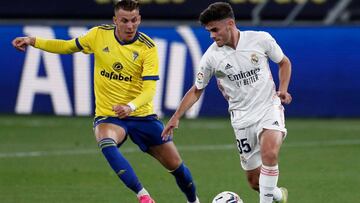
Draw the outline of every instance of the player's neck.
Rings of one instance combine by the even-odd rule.
[[[122,44],[132,43],[136,37],[138,35],[134,34],[136,35],[130,40],[127,40],[122,37],[121,36],[117,31],[115,31],[115,35],[118,41],[120,41],[121,45]]]
[[[237,46],[239,42],[240,38],[240,31],[238,29],[234,29],[233,28],[232,33],[229,45],[227,45],[234,49],[236,49]]]
[[[115,32],[116,37],[119,41],[124,42],[126,42],[120,35],[118,32]]]

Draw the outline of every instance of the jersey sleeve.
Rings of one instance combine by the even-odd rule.
[[[157,47],[155,46],[144,51],[144,55],[143,68],[142,76],[143,80],[159,80],[158,68],[159,64],[159,60],[158,56]]]
[[[208,84],[210,80],[214,73],[210,58],[209,54],[206,52],[201,59],[200,62],[199,66],[200,66],[199,70],[196,75],[195,84],[196,88],[199,89],[204,89]]]
[[[282,50],[275,40],[269,33],[265,32],[264,33],[264,37],[262,42],[262,46],[265,48],[265,52],[268,56],[273,62],[278,63],[283,59],[284,55],[283,51]]]
[[[88,32],[81,36],[75,39],[76,45],[82,52],[86,54],[90,54],[94,52],[94,47],[96,35],[98,31],[98,28],[96,27],[93,28],[88,31]]]
[[[79,51],[79,50],[75,43],[75,39],[68,40],[50,39],[44,39],[36,37],[35,43],[34,47],[35,47],[48,52],[60,54],[69,54],[74,53]]]
[[[136,109],[152,101],[156,93],[156,81],[152,80],[145,80],[143,84],[143,88],[142,93],[129,103],[132,103]]]

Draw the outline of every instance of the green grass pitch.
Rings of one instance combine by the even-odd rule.
[[[0,203],[9,203],[133,203],[137,202],[135,197],[118,179],[107,164],[97,147],[92,130],[92,118],[84,117],[79,118],[69,117],[37,116],[17,116],[1,115],[0,120]],[[288,136],[281,150],[280,159],[280,174],[279,185],[287,187],[289,191],[289,203],[320,203],[359,202],[360,196],[359,188],[360,182],[360,119],[287,119]],[[210,203],[213,197],[221,191],[228,190],[238,193],[243,199],[245,203],[258,203],[258,194],[249,188],[239,162],[239,157],[234,142],[234,136],[228,118],[223,118],[209,119],[182,120],[174,138],[180,152],[185,162],[191,170],[197,187],[199,196],[202,203]],[[128,139],[121,150],[133,166],[143,184],[158,203],[186,203],[185,198],[177,187],[173,178],[156,160],[138,150],[136,146]]]

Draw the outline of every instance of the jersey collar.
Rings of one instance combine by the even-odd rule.
[[[132,44],[134,42],[139,38],[140,33],[137,31],[133,39],[129,41],[122,41],[119,39],[118,38],[115,33],[116,31],[116,29],[114,29],[114,36],[116,40],[117,40],[119,44],[124,45]]]

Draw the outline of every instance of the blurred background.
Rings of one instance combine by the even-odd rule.
[[[293,75],[290,88],[295,101],[286,108],[288,117],[360,117],[360,81],[356,78],[360,74],[358,50],[360,46],[360,1],[338,0],[231,0],[240,30],[264,30],[273,35],[293,63]],[[67,56],[52,55],[31,49],[26,54],[18,52],[12,48],[10,42],[14,37],[26,35],[66,39],[77,37],[93,26],[112,23],[112,1],[100,0],[55,1],[51,2],[43,0],[31,1],[4,1],[0,7],[0,29],[2,49],[0,57],[3,78],[0,82],[1,92],[0,113],[17,114],[92,115],[94,107],[91,78],[93,57],[82,54]],[[156,110],[160,116],[169,116],[175,109],[183,95],[191,85],[201,56],[212,42],[207,32],[199,26],[197,19],[200,12],[214,1],[196,0],[143,0],[141,10],[143,23],[140,29],[154,39],[158,45],[160,58],[160,79],[155,102]],[[227,116],[227,105],[219,93],[213,80],[202,100],[188,113],[187,117],[208,116]],[[273,76],[277,78],[277,68],[272,64]]]
[[[32,1],[18,0],[5,0],[0,5],[0,162],[0,202],[12,203],[27,202],[117,202],[128,203],[136,201],[133,194],[117,181],[98,150],[92,134],[92,118],[94,111],[94,99],[92,89],[93,56],[80,53],[69,55],[48,54],[30,47],[26,53],[17,52],[10,43],[15,37],[27,35],[49,38],[72,39],[84,33],[93,26],[112,23],[113,9],[111,0],[66,0],[56,1],[36,0]],[[239,30],[264,30],[272,35],[292,62],[293,71],[289,91],[293,97],[293,102],[285,107],[289,134],[283,146],[280,160],[281,172],[280,183],[289,188],[291,202],[357,202],[360,196],[357,190],[359,182],[360,126],[360,0],[228,0],[234,9]],[[157,44],[160,56],[158,89],[154,103],[157,114],[165,121],[175,110],[185,92],[192,86],[201,56],[212,42],[208,34],[197,22],[199,13],[215,0],[140,0],[142,21],[139,29],[151,37]],[[202,202],[209,202],[219,191],[230,190],[239,193],[246,203],[257,202],[257,194],[249,189],[240,167],[232,129],[229,122],[227,104],[216,87],[216,81],[212,80],[200,101],[187,114],[175,138],[184,159],[191,169],[197,183]],[[158,202],[184,202],[184,198],[175,185],[171,177],[154,160],[142,155],[136,147],[128,141],[121,150],[133,165],[140,178]],[[271,64],[274,80],[278,82],[277,64]]]

